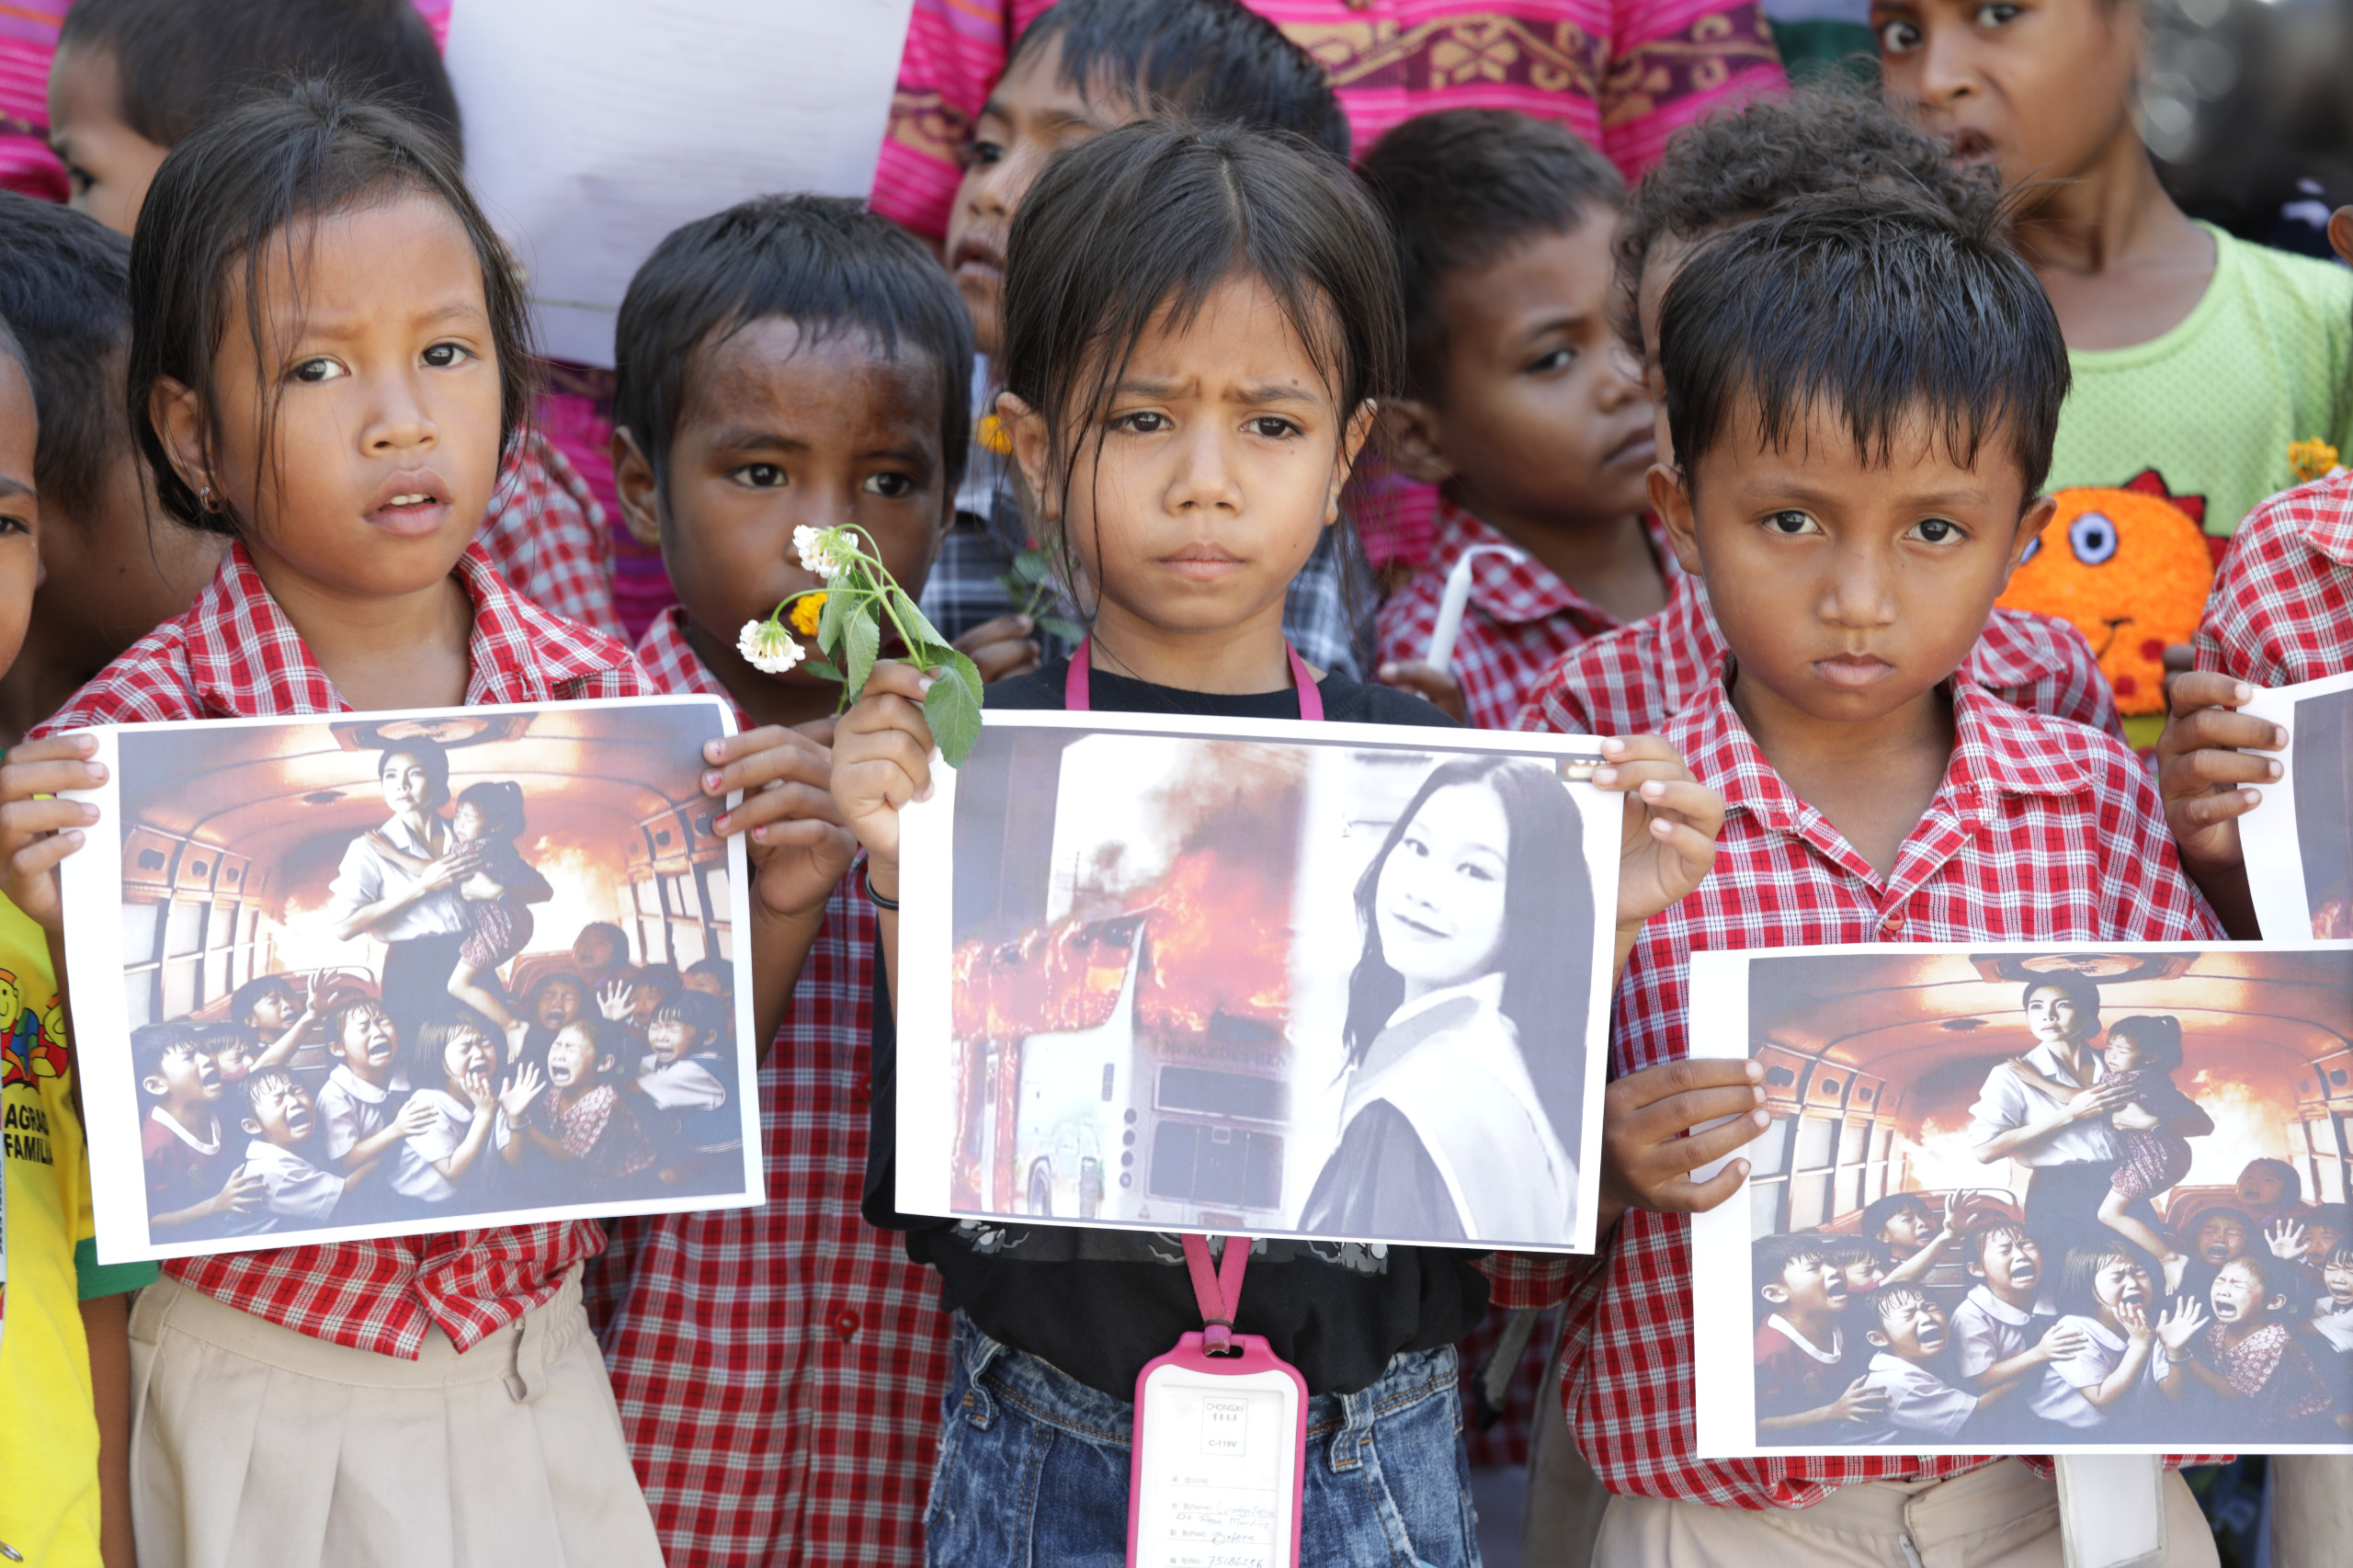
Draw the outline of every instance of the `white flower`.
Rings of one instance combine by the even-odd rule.
[[[820,529],[802,525],[795,528],[793,535],[794,551],[802,567],[829,583],[850,568],[857,546],[838,528]]]
[[[739,634],[738,648],[742,655],[757,670],[771,675],[779,675],[790,671],[805,657],[806,651],[774,619],[746,621]]]

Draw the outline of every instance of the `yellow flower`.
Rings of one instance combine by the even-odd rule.
[[[2337,449],[2322,438],[2291,442],[2287,450],[2293,478],[2299,483],[2307,483],[2323,477],[2337,465],[2340,457]]]
[[[803,596],[795,602],[790,612],[790,619],[793,629],[804,636],[814,636],[828,595],[821,591]]]
[[[981,417],[976,426],[976,440],[983,449],[997,455],[1010,454],[1012,448],[1011,440],[1003,420],[993,413]]]

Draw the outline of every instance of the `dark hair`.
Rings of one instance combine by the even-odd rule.
[[[733,1017],[725,1004],[703,992],[681,989],[665,999],[657,1007],[651,1021],[656,1023],[671,1021],[683,1023],[696,1032],[698,1044],[708,1042],[724,1043],[730,1032]]]
[[[529,992],[527,1005],[535,1011],[540,999],[550,987],[560,983],[571,986],[585,1007],[589,1002],[585,983],[577,975],[565,970],[547,974],[536,983]]]
[[[15,356],[25,370],[40,422],[35,464],[45,521],[88,518],[98,503],[110,467],[133,460],[119,394],[130,328],[128,239],[81,213],[11,192],[0,192],[0,332],[14,328]]]
[[[675,965],[667,963],[648,963],[639,967],[631,977],[629,983],[632,987],[644,986],[657,989],[665,998],[675,995],[684,989],[682,974]]]
[[[2109,1261],[2120,1259],[2148,1275],[2148,1265],[2135,1249],[2120,1240],[2070,1250],[2065,1257],[2057,1295],[2057,1305],[2060,1312],[2097,1320],[2101,1310],[2095,1290],[2096,1280]],[[2153,1289],[2158,1277],[2150,1275]]]
[[[1890,461],[1896,438],[1924,422],[1956,464],[1973,469],[1985,442],[2001,437],[2022,481],[2021,502],[2039,493],[2049,471],[2057,418],[2071,381],[2066,346],[2044,290],[1992,222],[1957,214],[1939,202],[1889,188],[1809,199],[1707,240],[1669,285],[1661,312],[1659,353],[1670,432],[1687,489],[1703,459],[1744,416],[1768,447],[1782,449],[1819,403],[1843,415],[1858,452],[1868,463]]]
[[[2307,1206],[2301,1221],[2307,1225],[2318,1223],[2331,1226],[2344,1235],[2353,1236],[2353,1207],[2341,1203],[2314,1203]]]
[[[459,792],[452,809],[472,807],[483,818],[487,837],[510,839],[523,832],[525,824],[524,795],[520,784],[507,780],[476,782]]]
[[[289,1089],[300,1086],[292,1074],[284,1067],[271,1067],[258,1070],[249,1074],[244,1085],[249,1107],[267,1087],[282,1086]]]
[[[409,1053],[408,1078],[412,1085],[420,1090],[447,1083],[446,1050],[452,1039],[473,1033],[488,1044],[494,1056],[494,1080],[503,1055],[504,1031],[472,1007],[455,1003],[419,1026]]]
[[[1365,946],[1350,978],[1344,1037],[1350,1067],[1359,1064],[1404,997],[1404,979],[1384,958],[1376,913],[1379,884],[1385,864],[1431,796],[1449,787],[1483,786],[1492,791],[1503,810],[1508,831],[1502,947],[1496,960],[1505,976],[1500,1011],[1513,1023],[1527,1070],[1561,1143],[1573,1149],[1583,1126],[1584,1035],[1588,998],[1585,969],[1561,956],[1582,951],[1591,937],[1592,894],[1579,810],[1553,767],[1521,756],[1475,756],[1452,759],[1433,768],[1393,823],[1358,882],[1353,899]]]
[[[1439,299],[1449,276],[1485,267],[1534,236],[1573,233],[1597,207],[1615,209],[1626,199],[1624,179],[1602,153],[1558,123],[1506,109],[1466,108],[1425,114],[1404,121],[1381,137],[1361,163],[1358,172],[1391,222],[1404,309],[1409,388],[1417,396],[1438,396],[1448,332]]]
[[[1239,274],[1254,278],[1274,297],[1306,351],[1344,425],[1362,404],[1387,397],[1398,382],[1400,306],[1386,227],[1360,187],[1336,163],[1294,139],[1235,127],[1190,129],[1142,121],[1082,142],[1049,165],[1020,205],[1010,230],[1003,299],[1003,370],[1006,388],[1044,418],[1065,509],[1083,440],[1144,334],[1159,321],[1178,331],[1191,324],[1211,293]],[[1056,531],[1065,582],[1083,577],[1064,529]]]
[[[380,998],[372,995],[360,994],[352,996],[337,1004],[329,1015],[328,1042],[331,1053],[341,1044],[348,1020],[354,1014],[363,1009],[371,1010],[382,1016],[390,1022],[392,1017]]]
[[[1752,1267],[1755,1287],[1760,1292],[1766,1286],[1780,1283],[1790,1268],[1802,1263],[1826,1264],[1830,1239],[1817,1232],[1776,1233],[1756,1238],[1752,1244]]]
[[[2200,1210],[2188,1233],[2192,1236],[2209,1221],[2219,1218],[2227,1219],[2238,1224],[2250,1244],[2258,1237],[2259,1228],[2252,1218],[2243,1210],[2230,1205],[2212,1205]]]
[[[1883,1323],[1893,1309],[1904,1306],[1941,1306],[1930,1293],[1916,1283],[1901,1282],[1882,1287],[1872,1294],[1871,1301],[1876,1318]]]
[[[299,228],[311,222],[412,193],[438,198],[464,227],[480,265],[488,324],[501,385],[501,444],[509,443],[527,415],[536,374],[524,295],[503,244],[464,185],[455,155],[441,141],[396,110],[313,80],[248,100],[199,125],[158,167],[132,239],[130,275],[132,330],[128,378],[129,417],[165,510],[188,528],[233,534],[236,521],[225,511],[209,512],[176,468],[148,406],[157,385],[167,378],[193,390],[208,426],[217,410],[216,358],[233,317],[244,305],[257,363],[269,364],[266,281],[274,255],[301,273]],[[265,373],[265,424],[256,462],[266,473],[275,436],[278,378]]]
[[[1643,347],[1635,307],[1648,256],[1663,236],[1692,240],[1731,224],[1765,215],[1800,199],[1878,185],[1918,191],[1975,223],[1998,223],[2003,209],[2001,183],[1994,168],[1956,166],[1949,145],[1925,132],[1873,93],[1828,80],[1802,86],[1784,96],[1754,100],[1734,113],[1712,116],[1678,131],[1667,143],[1661,158],[1633,187],[1613,247],[1617,271],[1616,326],[1627,347],[1640,356]]]
[[[419,735],[384,744],[379,756],[376,770],[380,784],[394,756],[407,756],[419,766],[434,787],[435,800],[426,804],[436,804],[448,798],[449,764],[447,751],[438,741],[427,736]]]
[[[283,974],[269,974],[251,979],[233,991],[228,1006],[228,1017],[242,1022],[247,1018],[255,1006],[263,997],[275,994],[283,995],[290,1002],[295,993],[290,983]]]
[[[720,980],[731,997],[734,990],[734,972],[733,964],[727,960],[714,957],[700,960],[686,967],[684,973],[688,976],[700,974],[712,976]]]
[[[1061,43],[1058,80],[1087,98],[1108,91],[1127,98],[1148,118],[1244,125],[1290,133],[1345,161],[1352,151],[1349,123],[1322,66],[1276,26],[1237,0],[1060,0],[1030,22],[1007,54],[1006,71],[1050,42]]]
[[[1913,1191],[1885,1195],[1863,1209],[1859,1223],[1859,1233],[1866,1238],[1877,1238],[1890,1219],[1900,1212],[1915,1211],[1925,1219],[1934,1219],[1934,1208],[1920,1195]]]
[[[598,1063],[600,1081],[607,1081],[600,1066],[604,1059],[610,1057],[616,1065],[609,1078],[625,1083],[634,1077],[644,1049],[636,1033],[623,1025],[591,1011],[581,1015],[553,1032],[555,1037],[576,1028],[582,1030],[590,1040]]]
[[[240,1044],[249,1052],[256,1052],[260,1046],[259,1037],[253,1028],[241,1023],[228,1020],[218,1020],[199,1026],[197,1036],[199,1048],[216,1055],[222,1044]]]
[[[28,392],[32,388],[31,371],[25,349],[5,315],[0,313],[0,354],[4,354],[16,364],[19,371],[26,378]],[[33,392],[36,425],[40,424],[39,406],[39,393]],[[37,447],[36,469],[40,462]]]
[[[2325,1267],[2353,1267],[2353,1236],[2348,1236],[2335,1244],[2324,1261]]]
[[[609,940],[615,949],[620,961],[627,963],[630,958],[630,946],[627,934],[619,926],[607,922],[592,922],[581,927],[574,937],[573,946],[575,951],[581,940],[589,937],[592,933]]]
[[[145,1096],[144,1079],[160,1074],[164,1061],[170,1055],[185,1052],[193,1055],[201,1050],[197,1030],[186,1022],[175,1021],[140,1026],[131,1030],[129,1042],[135,1077]],[[149,1099],[159,1097],[147,1094]]]
[[[2257,1157],[2249,1161],[2242,1169],[2237,1179],[2244,1179],[2247,1172],[2259,1167],[2268,1169],[2277,1175],[2286,1188],[2285,1198],[2290,1201],[2301,1200],[2302,1190],[2302,1177],[2295,1166],[2283,1160],[2268,1157]]]
[[[1883,1269],[1893,1264],[1893,1255],[1884,1244],[1856,1235],[1833,1235],[1826,1250],[1827,1262],[1841,1268],[1859,1263],[1874,1263]]]
[[[2033,1245],[2040,1254],[2040,1244],[2036,1242],[2022,1223],[2009,1221],[1999,1221],[1973,1228],[1963,1240],[1962,1258],[1965,1265],[1972,1263],[1984,1269],[1985,1246],[1994,1239],[2004,1236]]]
[[[76,0],[60,28],[58,50],[100,48],[116,62],[119,119],[146,140],[169,149],[190,136],[201,122],[260,83],[289,74],[331,79],[345,89],[369,94],[400,109],[446,143],[454,158],[461,153],[460,109],[430,28],[411,0]]]
[[[2097,1031],[2101,1023],[2101,994],[2098,983],[2089,976],[2075,971],[2059,971],[2032,977],[2022,985],[2019,1006],[2022,1012],[2029,1004],[2036,992],[2045,990],[2055,991],[2075,1006],[2079,1015],[2088,1021],[2088,1031]]]
[[[2144,1058],[2143,1065],[2168,1074],[2183,1065],[2181,1026],[2178,1018],[2168,1015],[2133,1015],[2120,1018],[2108,1026],[2107,1034],[2112,1040],[2121,1035],[2140,1047]]]
[[[804,346],[835,335],[866,335],[876,340],[885,358],[897,359],[902,340],[935,370],[940,407],[942,470],[935,478],[943,495],[952,494],[962,473],[972,432],[971,393],[973,335],[969,313],[940,265],[912,234],[855,199],[796,195],[758,197],[681,226],[664,238],[633,276],[620,307],[615,332],[614,426],[629,429],[665,494],[670,448],[703,356],[756,321],[775,318],[795,322]]]

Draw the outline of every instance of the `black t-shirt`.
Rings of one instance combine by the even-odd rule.
[[[1126,1400],[1145,1363],[1173,1347],[1180,1333],[1200,1328],[1200,1314],[1176,1234],[904,1216],[894,1210],[896,1032],[882,964],[875,964],[871,1131],[862,1212],[879,1228],[904,1231],[909,1256],[940,1271],[946,1301],[995,1339],[1040,1358],[1092,1388]],[[1486,1307],[1488,1289],[1469,1251],[1277,1239],[1258,1242],[1245,1278],[1236,1330],[1266,1336],[1275,1353],[1299,1369],[1312,1393],[1358,1392],[1378,1380],[1394,1355],[1454,1344],[1477,1324]],[[1095,670],[1089,694],[1097,710],[1293,720],[1300,715],[1294,690],[1227,697],[1160,687]],[[1335,722],[1451,726],[1442,711],[1412,694],[1334,675],[1318,683],[1326,718]],[[986,688],[986,707],[1014,710],[1063,710],[1067,663],[1059,659],[1037,673]]]

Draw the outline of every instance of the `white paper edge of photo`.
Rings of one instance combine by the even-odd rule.
[[[1691,1218],[1693,1358],[1696,1414],[1694,1454],[1702,1458],[1743,1458],[1755,1452],[1753,1346],[1755,1329],[1750,1302],[1750,1199],[1745,1180],[1721,1205]],[[1748,983],[1750,951],[1690,953],[1688,984],[1687,1056],[1692,1059],[1746,1059],[1750,1056]],[[1728,1161],[1719,1159],[1691,1172],[1695,1183],[1711,1178]]]
[[[2238,820],[2245,872],[2260,929],[2266,940],[2311,939],[2311,908],[2304,878],[2295,805],[2295,707],[2301,700],[2353,690],[2353,674],[2259,691],[2240,711],[2276,723],[2290,733],[2290,745],[2276,755],[2283,768],[2279,779],[2256,786],[2262,797],[2259,804]]]
[[[1751,1281],[1749,1213],[1745,1183],[1742,1190],[1709,1214],[1694,1216],[1692,1230],[1695,1439],[1694,1458],[1711,1459],[1814,1457],[1824,1449],[1763,1446],[1754,1442],[1754,1321],[1747,1301]],[[2253,946],[2224,941],[2157,943],[2087,940],[1824,944],[1692,954],[1692,1040],[1698,1041],[1701,969],[1740,971],[1739,1054],[1747,1054],[1746,989],[1750,960],[1904,953],[1913,955],[2030,954],[2084,950],[2133,954],[2205,953]],[[1906,1442],[1903,1448],[1853,1445],[1828,1451],[1837,1454],[2022,1455],[2059,1453],[2165,1454],[2225,1451],[2229,1446],[2188,1438],[2137,1443],[2053,1445],[2046,1441],[2006,1445],[1982,1442],[1966,1445]],[[2348,952],[2347,942],[2307,939],[2262,943],[2259,953]],[[2353,1437],[2339,1444],[2271,1444],[2266,1453],[2353,1455]],[[1749,1438],[1743,1442],[1730,1424],[1745,1403]],[[1693,1050],[1692,1056],[1734,1054],[1718,1050]],[[1728,983],[1716,978],[1709,989]]]
[[[108,776],[99,790],[63,793],[97,805],[102,814],[82,848],[61,862],[61,890],[65,899],[67,977],[72,1001],[69,1024],[82,1088],[99,1262],[105,1265],[269,1250],[283,1246],[460,1232],[482,1224],[420,1225],[415,1218],[357,1226],[330,1226],[293,1233],[273,1243],[268,1235],[209,1239],[186,1244],[109,1245],[109,1242],[149,1233],[136,1085],[118,1063],[101,1074],[83,1070],[95,1040],[113,1040],[127,1054],[128,1028],[121,974],[119,735],[122,732],[216,732],[224,727],[275,727],[559,710],[706,705],[717,709],[723,734],[735,733],[731,705],[709,695],[655,695],[637,698],[165,722],[89,727]],[[742,1190],[699,1197],[689,1210],[660,1199],[485,1211],[465,1217],[512,1225],[604,1217],[759,1207],[767,1200],[756,1090],[742,1096],[746,1134]],[[740,834],[727,838],[732,901],[742,940],[749,940],[747,861]],[[751,1040],[750,985],[736,986],[739,1040]],[[752,1041],[755,1073],[743,1081],[756,1084],[759,1041]]]
[[[1597,738],[1557,733],[1114,712],[1002,710],[983,713],[983,724],[999,727],[1057,728],[1310,744],[1599,758]],[[898,987],[897,1138],[893,1205],[900,1213],[949,1219],[1165,1233],[1167,1226],[1155,1222],[966,1214],[951,1209],[949,1162],[932,1153],[911,1160],[910,1150],[939,1151],[950,1146],[955,1124],[952,1075],[939,1072],[912,1079],[905,1070],[905,1042],[923,1028],[946,1040],[953,1025],[947,986],[907,985]],[[1584,781],[1570,781],[1583,821],[1596,901],[1594,976],[1588,1002],[1584,1128],[1578,1151],[1578,1206],[1568,1244],[1478,1242],[1472,1248],[1588,1255],[1595,1250],[1603,1094],[1607,1084],[1617,885],[1622,809],[1604,810],[1616,798]],[[951,846],[955,774],[933,753],[934,797],[901,809],[901,975],[929,962],[944,968],[952,950],[953,876]],[[1324,1233],[1265,1229],[1254,1234],[1391,1245],[1438,1245],[1427,1238],[1328,1235]]]

